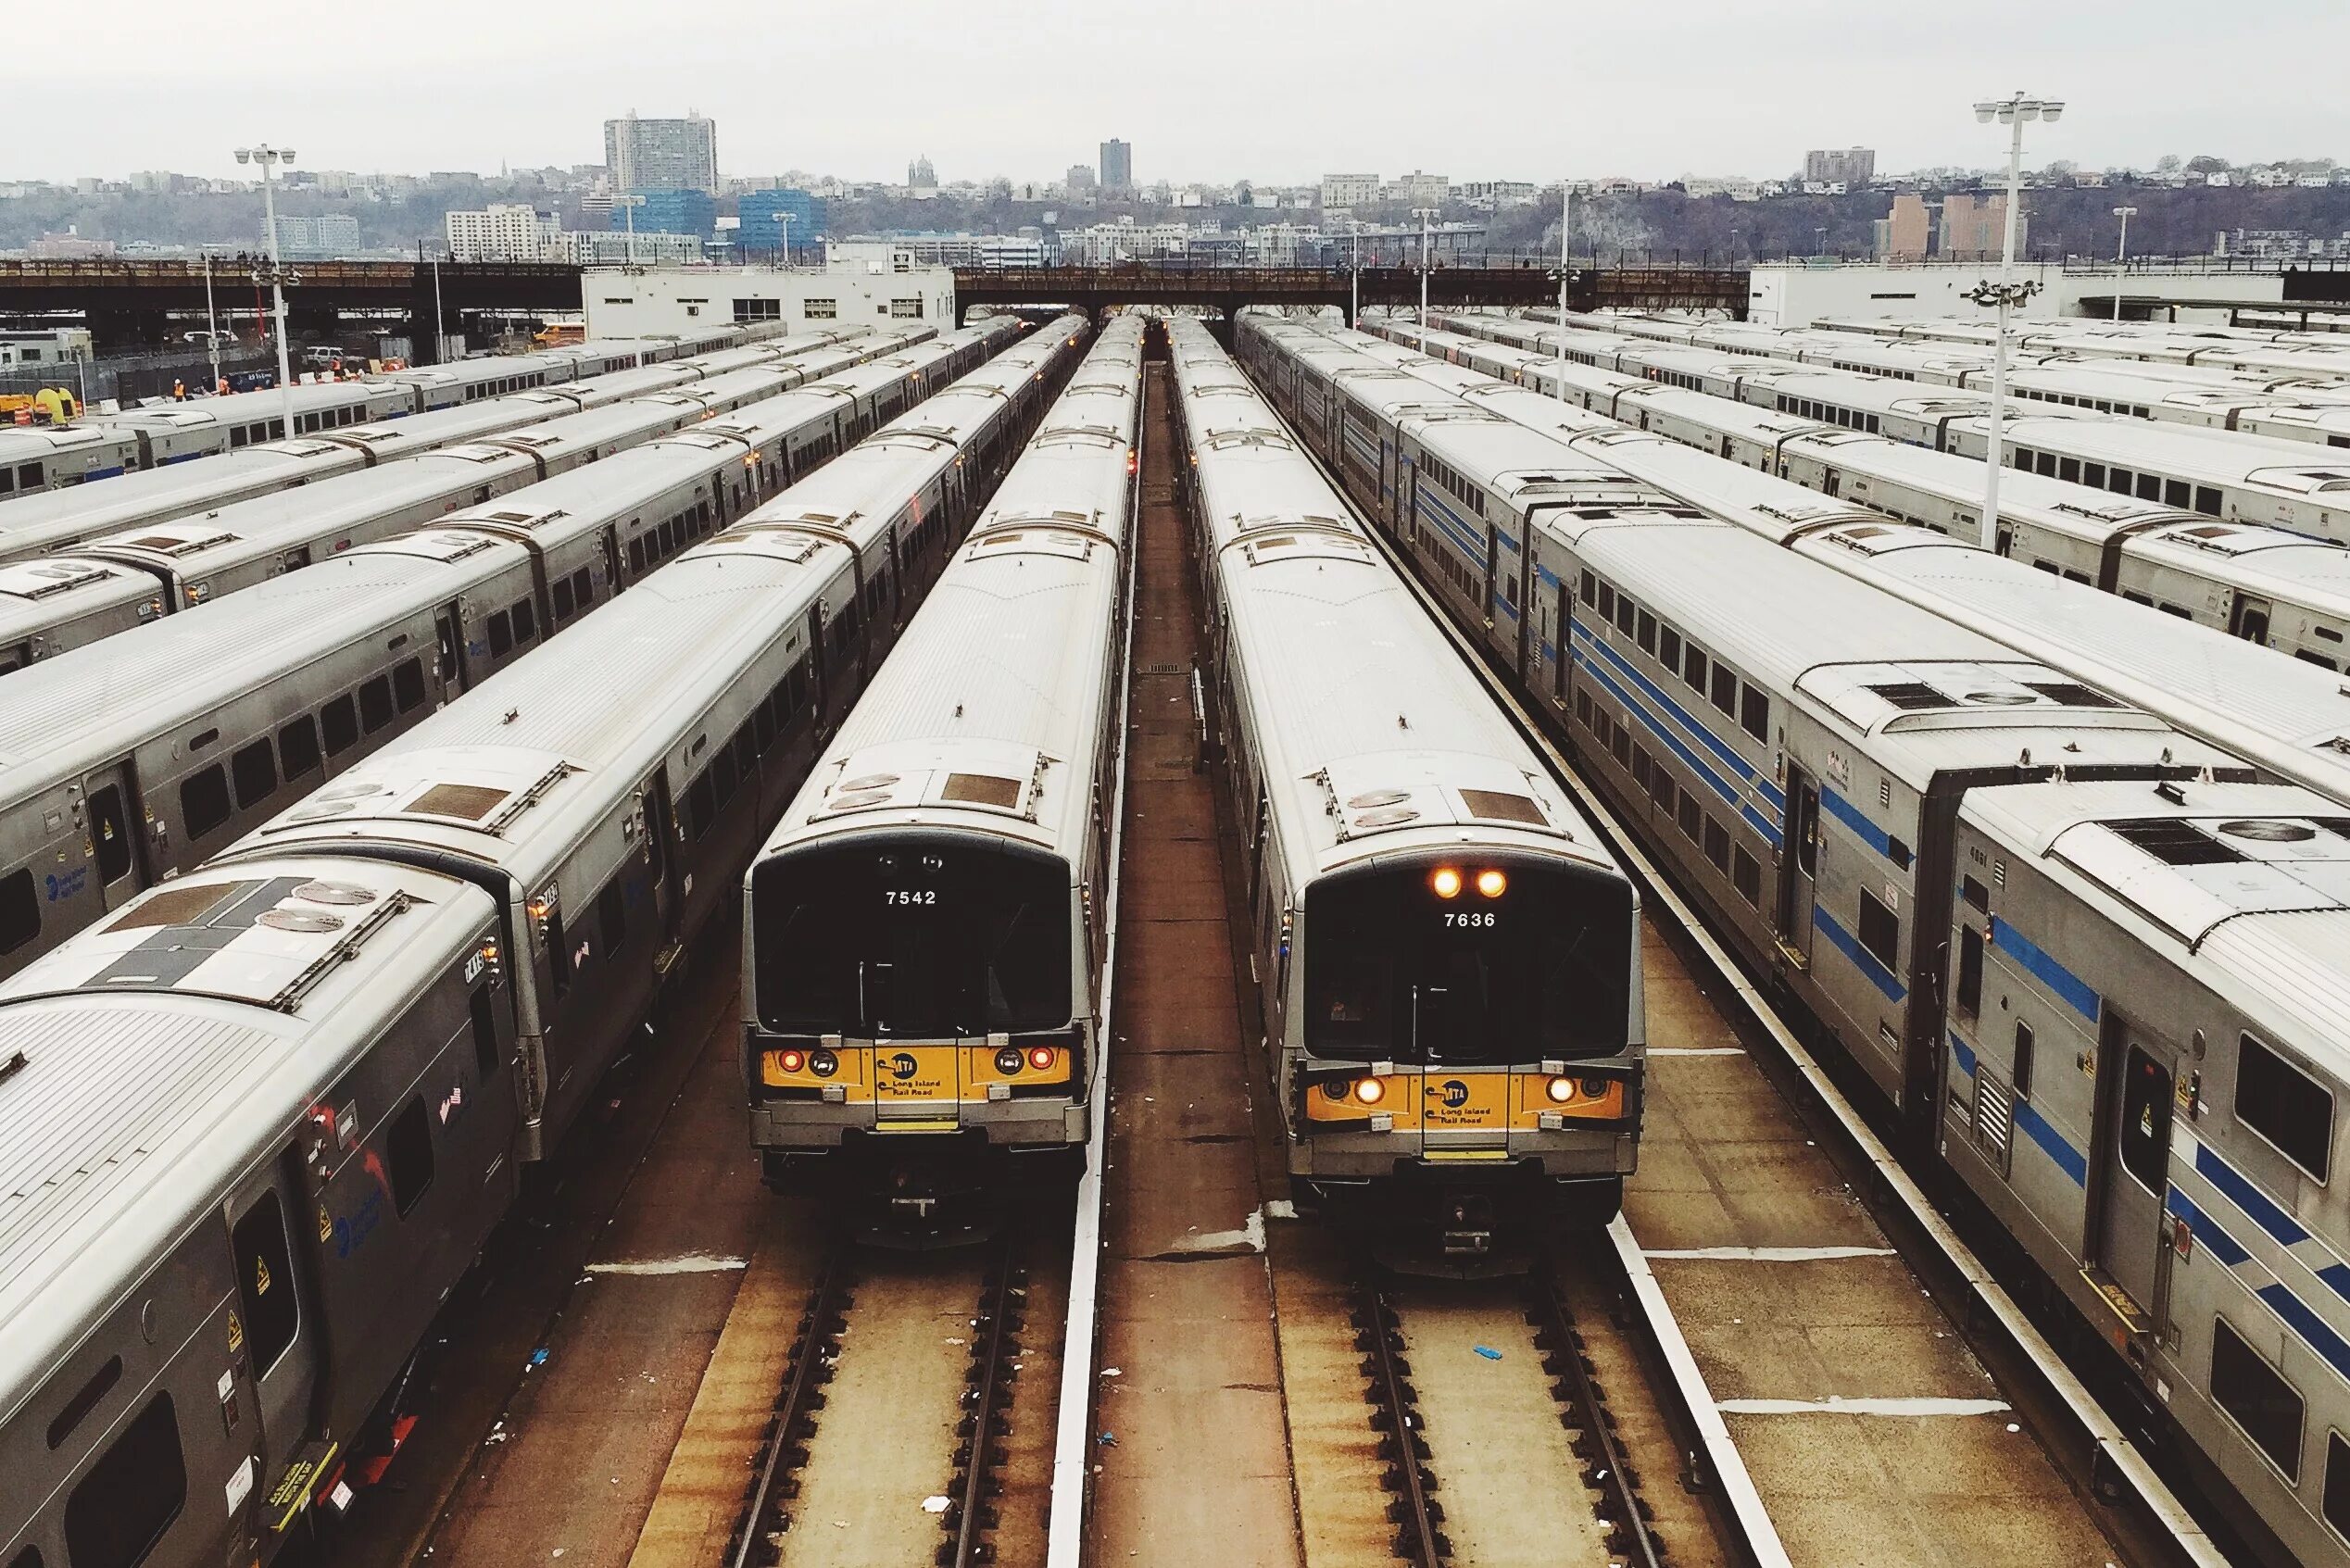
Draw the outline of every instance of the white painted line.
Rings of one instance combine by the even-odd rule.
[[[1995,1399],[1928,1397],[1841,1398],[1831,1396],[1820,1399],[1737,1399],[1720,1401],[1715,1408],[1724,1412],[1748,1414],[1799,1414],[1815,1413],[1856,1414],[1900,1417],[1962,1416],[2004,1413],[2012,1409],[2006,1402]]]
[[[1626,1221],[1619,1215],[1606,1230],[1645,1320],[1649,1323],[1664,1361],[1698,1430],[1697,1436],[1714,1477],[1752,1555],[1754,1568],[1792,1568],[1791,1561],[1722,1417],[1677,1320]]]
[[[1748,1054],[1742,1047],[1649,1047],[1644,1054],[1651,1057],[1741,1057]]]
[[[747,1261],[740,1257],[701,1253],[691,1253],[666,1259],[588,1263],[584,1272],[590,1275],[652,1276],[702,1274],[741,1271],[747,1267]]]
[[[1650,1259],[1732,1261],[1794,1262],[1895,1256],[1891,1248],[1848,1246],[1778,1247],[1722,1246],[1688,1248],[1650,1248],[1644,1254]]]
[[[1135,384],[1134,469],[1127,494],[1128,515],[1124,545],[1127,557],[1124,666],[1118,703],[1118,781],[1111,807],[1112,832],[1108,849],[1107,925],[1097,1050],[1088,1094],[1092,1112],[1085,1171],[1078,1184],[1049,1511],[1046,1568],[1079,1568],[1084,1560],[1091,1442],[1107,1120],[1107,1066],[1112,1039],[1112,1002],[1120,926],[1119,895],[1126,783],[1132,757],[1127,741],[1138,577],[1141,475],[1144,470],[1148,375],[1147,361]]]

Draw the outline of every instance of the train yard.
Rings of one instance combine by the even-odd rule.
[[[2344,1374],[2323,1177],[2331,1155],[2335,838],[2350,838],[2320,597],[2245,616],[2246,576],[2178,608],[2129,591],[2131,550],[2159,528],[2280,528],[2278,463],[2202,492],[2166,469],[2081,571],[1967,547],[1971,517],[1872,512],[1803,444],[1877,434],[1893,405],[1834,365],[1757,395],[1739,364],[1814,348],[1465,315],[1362,332],[1258,312],[1225,324],[1141,314],[641,357],[665,384],[577,391],[637,365],[574,365],[567,420],[625,432],[625,450],[567,480],[502,409],[480,427],[513,481],[419,531],[360,467],[226,506],[295,548],[309,489],[341,483],[382,536],[198,594],[114,534],[42,521],[97,571],[155,571],[172,606],[6,674],[43,724],[79,711],[70,766],[0,765],[29,852],[90,865],[0,962],[0,1126],[7,1154],[0,1322],[26,1329],[0,1367],[0,1558],[15,1568],[278,1561],[316,1568],[1169,1562],[2206,1567],[2342,1561],[2321,1377]],[[86,694],[237,651],[286,681],[263,715],[194,680],[118,746]],[[2126,446],[2080,407],[2007,427],[2017,467],[2066,487]],[[332,763],[290,737],[349,689],[369,719]],[[128,1108],[141,1134],[94,1131],[91,1088],[165,1059]],[[2014,529],[2098,526],[2071,496],[2022,485]],[[1967,456],[1968,404],[1904,447]],[[11,503],[63,516],[138,472]],[[2327,406],[2307,389],[2238,398],[2259,420]],[[2302,361],[2255,344],[2210,367],[2237,377]],[[2299,546],[2333,548],[2334,513],[2311,508]]]

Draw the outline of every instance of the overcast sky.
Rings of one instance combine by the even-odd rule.
[[[1133,142],[1137,179],[1305,182],[1329,170],[1438,171],[1458,179],[1787,172],[1808,146],[1873,145],[1882,170],[1947,163],[1991,165],[2004,149],[1968,112],[1975,98],[2019,89],[2068,101],[2071,113],[2028,142],[2028,162],[2150,163],[2161,154],[2350,157],[2336,72],[2350,39],[2346,0],[1975,0],[1934,6],[1904,0],[1368,0],[1311,6],[1300,0],[406,0],[398,6],[255,0],[195,24],[183,2],[115,0],[83,15],[65,51],[12,49],[0,79],[15,132],[0,155],[0,177],[120,176],[135,169],[233,173],[230,146],[257,139],[293,144],[304,167],[397,172],[600,162],[606,116],[703,113],[717,119],[722,170],[901,180],[912,155],[928,152],[941,179],[1055,178],[1113,134]]]

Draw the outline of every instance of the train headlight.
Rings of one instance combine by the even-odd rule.
[[[830,1077],[836,1073],[839,1064],[837,1055],[828,1048],[820,1047],[810,1053],[808,1060],[808,1069],[819,1077]]]
[[[1564,1105],[1572,1101],[1577,1095],[1577,1085],[1573,1079],[1564,1076],[1554,1076],[1548,1079],[1545,1087],[1546,1098],[1553,1103]]]
[[[806,1053],[797,1048],[787,1048],[777,1053],[777,1064],[781,1072],[787,1073],[798,1073],[807,1064]]]
[[[1384,1099],[1387,1090],[1384,1081],[1377,1077],[1365,1077],[1356,1081],[1353,1086],[1353,1095],[1358,1102],[1366,1106],[1378,1104]]]
[[[1017,1047],[1007,1046],[1000,1048],[995,1053],[994,1061],[998,1071],[1008,1075],[1016,1074],[1022,1070],[1024,1063],[1023,1054]]]
[[[1476,881],[1477,891],[1483,897],[1489,899],[1499,897],[1506,891],[1508,880],[1504,872],[1497,869],[1488,869],[1478,872]]]
[[[1051,1069],[1056,1062],[1056,1053],[1054,1048],[1049,1046],[1037,1046],[1030,1048],[1027,1053],[1027,1064],[1036,1071],[1042,1072]]]
[[[1461,872],[1454,868],[1443,867],[1433,872],[1430,878],[1430,886],[1439,897],[1449,900],[1457,897],[1462,890],[1463,879]]]

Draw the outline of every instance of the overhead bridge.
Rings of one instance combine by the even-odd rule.
[[[295,331],[332,332],[344,316],[368,316],[410,336],[420,352],[429,352],[436,319],[453,332],[468,314],[577,312],[582,307],[581,271],[577,267],[554,264],[421,262],[402,260],[290,262],[299,284],[286,292]],[[0,261],[0,314],[12,316],[80,315],[102,345],[163,342],[174,316],[202,320],[207,307],[207,270],[198,260]],[[252,309],[257,291],[252,275],[259,258],[214,257],[210,270],[211,296],[221,309]]]
[[[971,307],[1074,307],[1096,314],[1116,304],[1217,308],[1228,317],[1250,306],[1333,306],[1346,311],[1357,298],[1364,307],[1417,306],[1421,297],[1421,271],[1414,267],[1364,268],[1358,276],[1343,267],[1193,268],[1149,264],[956,270],[958,312]],[[1749,297],[1748,272],[1742,269],[1646,264],[1574,268],[1569,280],[1569,307],[1578,310],[1615,308],[1707,310],[1744,320]],[[1428,270],[1426,299],[1432,307],[1555,306],[1559,300],[1556,268],[1439,265]]]

